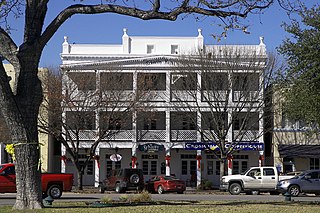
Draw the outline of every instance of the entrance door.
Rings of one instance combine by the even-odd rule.
[[[92,161],[89,161],[87,166],[85,170],[84,169],[83,180],[83,184],[84,186],[93,185],[94,183],[94,160],[90,160]],[[84,163],[84,161],[80,160],[79,163],[81,165],[85,164]]]
[[[147,181],[152,177],[158,175],[158,155],[142,155],[142,168],[144,176],[145,181]]]

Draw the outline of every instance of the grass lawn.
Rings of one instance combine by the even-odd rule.
[[[318,202],[272,202],[266,203],[262,202],[238,201],[226,201],[222,202],[206,201],[176,201],[154,202],[147,204],[138,203],[134,205],[119,206],[89,206],[84,202],[71,202],[73,203],[54,201],[52,206],[39,210],[22,211],[25,212],[35,213],[42,212],[47,213],[51,212],[60,213],[69,213],[78,212],[82,213],[86,212],[95,213],[101,212],[124,213],[178,213],[196,212],[203,213],[209,212],[230,213],[268,213],[272,212],[277,213],[311,213],[320,212],[320,207]],[[6,213],[17,212],[17,210],[12,210],[12,206],[0,207],[0,213]]]

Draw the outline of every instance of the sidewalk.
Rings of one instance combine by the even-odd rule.
[[[197,189],[196,187],[186,187],[185,195],[186,194],[226,194],[224,193],[229,194],[226,192],[222,192],[219,190],[218,189],[204,190]],[[76,190],[73,186],[72,192],[77,193],[99,193],[98,189],[97,187],[89,186],[83,186],[83,190]],[[136,191],[132,190],[130,191],[125,192],[127,193],[136,193]],[[111,193],[116,193],[113,191],[107,191],[105,192],[106,194]]]

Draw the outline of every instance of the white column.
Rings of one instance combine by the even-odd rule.
[[[95,156],[99,156],[99,159],[95,159],[95,164],[94,162],[95,168],[95,181],[94,186],[97,187],[98,187],[100,180],[100,149],[101,148],[97,147],[95,152]]]
[[[201,180],[202,176],[201,171],[201,166],[202,158],[201,160],[197,160],[197,187],[201,185]],[[197,156],[201,156],[201,150],[197,150]]]
[[[66,161],[62,160],[61,161],[61,173],[66,173]],[[62,144],[61,149],[61,156],[66,156],[66,150],[64,146]]]
[[[166,176],[170,176],[171,172],[170,168],[171,166],[171,159],[167,159],[165,160],[166,166]],[[166,147],[166,156],[171,156],[170,152],[170,148],[167,149]]]

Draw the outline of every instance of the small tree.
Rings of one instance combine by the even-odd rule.
[[[106,71],[100,76],[100,80],[97,81],[95,72],[79,72],[65,71],[64,75],[50,74],[49,77],[46,100],[41,107],[49,111],[49,118],[43,113],[39,120],[39,125],[41,130],[49,134],[53,135],[56,140],[64,146],[67,153],[74,165],[77,171],[77,188],[82,190],[82,182],[84,171],[91,160],[96,158],[95,153],[97,148],[100,143],[109,143],[120,133],[125,130],[131,130],[134,119],[133,113],[137,112],[141,109],[146,110],[148,105],[145,101],[149,98],[147,90],[138,92],[132,89],[132,73],[121,73],[117,71]],[[80,163],[81,148],[83,148],[83,138],[89,138],[91,141],[84,163]],[[143,98],[144,103],[140,103]],[[65,160],[66,156],[61,157]],[[97,89],[99,83],[99,89]]]
[[[224,175],[227,157],[239,150],[237,147],[242,141],[262,141],[258,139],[263,137],[263,120],[265,119],[264,108],[265,105],[264,92],[266,88],[271,82],[271,75],[274,57],[267,58],[266,54],[257,50],[259,49],[250,50],[243,48],[223,46],[219,49],[206,50],[206,53],[200,52],[191,56],[186,57],[175,64],[177,71],[172,77],[171,94],[172,98],[176,100],[176,109],[187,116],[194,129],[197,130],[202,142],[207,143],[214,143],[215,147],[211,151],[220,161],[220,176]]]

